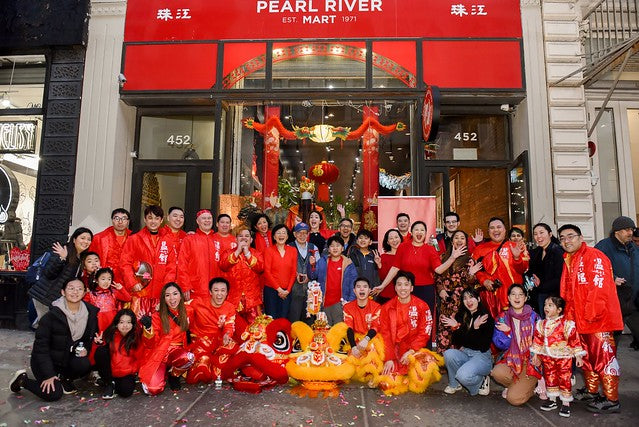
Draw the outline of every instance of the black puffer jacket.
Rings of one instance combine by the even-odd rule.
[[[37,283],[32,286],[28,291],[28,295],[43,304],[50,306],[52,302],[61,296],[61,290],[64,283],[74,278],[79,278],[81,271],[81,264],[78,259],[77,265],[73,266],[67,260],[63,261],[57,254],[52,253],[42,270],[42,274]]]
[[[98,330],[97,315],[100,309],[88,303],[82,302],[87,307],[89,314],[86,328],[82,337],[76,341],[73,341],[66,316],[60,308],[54,306],[40,319],[38,328],[35,333],[35,339],[31,356],[31,368],[34,374],[39,380],[47,379],[59,374],[68,363],[73,351],[78,342],[82,342],[89,353],[94,337]]]

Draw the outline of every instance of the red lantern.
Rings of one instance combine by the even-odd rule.
[[[317,200],[322,201],[328,201],[329,196],[328,185],[333,183],[339,178],[339,169],[333,164],[326,161],[323,161],[312,166],[309,171],[308,176],[311,180],[315,181],[318,185],[317,194]]]

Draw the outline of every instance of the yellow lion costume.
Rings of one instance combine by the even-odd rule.
[[[339,323],[329,328],[324,316],[318,313],[318,318],[311,328],[303,322],[294,322],[291,327],[291,336],[293,340],[293,352],[286,366],[289,376],[301,382],[301,387],[293,389],[293,393],[303,396],[317,397],[321,392],[326,396],[337,396],[339,392],[338,385],[349,380],[355,372],[355,368],[345,353],[346,333],[348,326],[344,323]]]
[[[409,361],[407,375],[396,374],[386,375],[379,375],[376,380],[379,388],[387,395],[397,395],[405,393],[409,391],[416,393],[422,393],[427,389],[429,385],[435,383],[441,379],[440,367],[444,365],[444,360],[442,356],[426,349],[421,349],[414,354],[408,356]]]

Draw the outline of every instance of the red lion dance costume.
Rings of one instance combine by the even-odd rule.
[[[259,315],[246,329],[241,335],[243,342],[236,347],[236,351],[222,347],[214,356],[212,362],[215,369],[219,369],[222,379],[228,380],[236,390],[254,393],[258,393],[267,388],[288,382],[288,376],[285,366],[292,348],[290,339],[291,325],[287,319],[282,318],[274,320],[271,316]]]

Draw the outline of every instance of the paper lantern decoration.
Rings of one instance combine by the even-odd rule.
[[[329,197],[329,190],[328,185],[333,183],[339,178],[339,169],[333,164],[326,161],[323,161],[312,166],[309,171],[309,178],[318,184],[317,193],[317,200],[322,201],[328,201]]]

